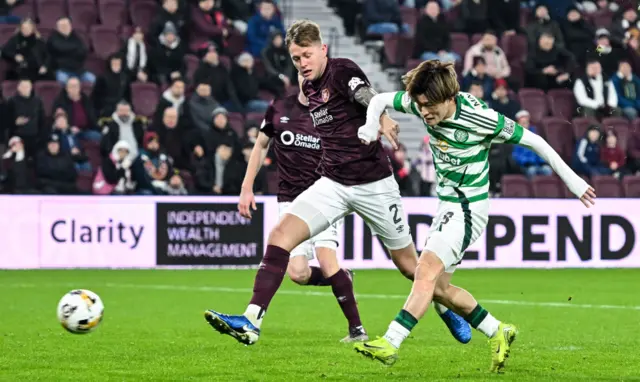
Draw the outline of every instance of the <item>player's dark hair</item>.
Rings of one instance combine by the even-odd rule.
[[[297,20],[290,26],[286,33],[285,42],[287,48],[289,48],[292,43],[302,47],[307,47],[318,43],[322,43],[322,38],[319,25],[311,20]]]
[[[410,97],[415,100],[421,95],[425,96],[429,104],[440,104],[455,97],[460,90],[453,62],[442,62],[438,60],[429,60],[423,62],[414,69],[408,72],[403,78],[403,82]]]

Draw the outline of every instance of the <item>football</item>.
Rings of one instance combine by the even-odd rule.
[[[70,291],[63,296],[60,301],[57,308],[57,316],[59,321],[66,330],[75,334],[84,334],[93,331],[100,323],[103,317],[104,306],[102,301],[98,295],[92,291],[81,289]]]

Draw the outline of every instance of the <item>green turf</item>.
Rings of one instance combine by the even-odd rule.
[[[248,301],[255,271],[226,270],[150,271],[67,270],[63,271],[0,271],[0,381],[98,381],[223,380],[227,381],[388,380],[496,380],[589,381],[640,380],[640,307],[640,270],[460,270],[453,280],[472,291],[496,317],[517,324],[521,330],[503,376],[488,374],[490,354],[486,340],[476,331],[470,344],[461,345],[454,341],[435,314],[431,310],[402,347],[398,363],[390,368],[361,357],[351,347],[338,342],[346,333],[346,323],[328,287],[298,287],[286,279],[282,289],[285,293],[276,296],[263,324],[263,335],[256,345],[248,348],[212,331],[203,318],[203,311],[208,308],[240,314]],[[371,335],[381,335],[401,307],[411,284],[394,271],[358,271],[355,277],[362,319]],[[59,297],[72,288],[89,288],[101,296],[106,306],[104,321],[96,332],[86,335],[69,335],[56,321],[55,310]],[[560,306],[511,304],[504,301],[556,303]]]

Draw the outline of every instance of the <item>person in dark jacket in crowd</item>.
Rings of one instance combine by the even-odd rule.
[[[594,40],[595,36],[595,29],[583,19],[582,15],[575,6],[570,6],[562,27],[566,47],[574,56],[576,61],[579,66],[585,66],[588,51],[593,51]]]
[[[153,45],[160,45],[159,36],[162,34],[166,24],[170,22],[175,26],[178,32],[178,35],[182,40],[187,41],[189,36],[187,27],[189,24],[190,13],[186,9],[181,10],[179,4],[178,0],[163,0],[161,8],[158,11],[149,28],[149,36],[151,36]],[[184,1],[185,9],[187,4]]]
[[[543,32],[539,39],[535,49],[529,51],[525,68],[527,76],[526,81],[527,86],[541,89],[545,91],[555,88],[566,88],[571,86],[571,74],[575,67],[575,62],[573,56],[570,52],[563,48],[556,46],[553,35],[547,32]]]
[[[214,176],[214,180],[213,193],[219,195],[239,195],[244,175],[242,162],[232,148],[233,143],[223,142],[216,148],[213,160]]]
[[[55,31],[53,31],[47,42],[47,47],[51,63],[45,66],[55,71],[56,80],[65,85],[70,77],[78,77],[84,82],[89,82],[94,83],[96,78],[93,73],[86,71],[84,66],[88,53],[88,48],[77,34],[72,27],[71,20],[67,17],[62,17],[57,22]]]
[[[438,59],[442,61],[458,61],[461,59],[459,55],[451,51],[450,29],[444,16],[440,11],[439,2],[432,0],[427,3],[424,9],[424,13],[419,20],[416,28],[413,57],[425,60]]]
[[[209,195],[214,192],[215,175],[214,173],[212,155],[206,155],[204,148],[200,145],[195,145],[191,158],[191,169],[194,179],[194,190],[196,194]]]
[[[554,39],[556,46],[563,49],[565,46],[564,38],[559,22],[550,18],[548,8],[542,4],[538,4],[535,9],[535,20],[526,27],[527,36],[530,49],[533,49],[538,43],[540,36],[544,33],[551,35]]]
[[[387,34],[397,34],[401,32],[405,33],[408,32],[408,27],[404,25],[398,1],[394,0],[365,0],[363,6],[362,18],[365,26],[367,34],[376,34],[380,35]]]
[[[124,50],[126,61],[126,70],[130,75],[130,81],[135,81],[146,82],[149,80],[148,61],[147,49],[145,43],[143,30],[137,26],[134,30],[132,35],[126,41]]]
[[[284,35],[285,31],[281,18],[276,12],[276,8],[272,0],[262,0],[259,5],[259,11],[249,20],[246,38],[247,43],[246,47],[247,51],[255,57],[259,58],[263,50],[267,45],[270,40],[270,37],[273,30],[279,31],[280,33]]]
[[[190,125],[189,117],[190,118],[189,106],[185,94],[186,87],[185,82],[181,79],[172,80],[171,86],[164,91],[156,107],[154,118],[156,120],[161,120],[163,113],[166,108],[173,107],[177,109],[179,114],[179,125]]]
[[[490,27],[500,36],[520,34],[524,33],[524,31],[520,25],[520,9],[521,1],[517,0],[488,0],[488,8]]]
[[[89,97],[81,91],[81,84],[78,78],[72,76],[67,82],[65,88],[60,93],[54,102],[53,110],[62,109],[68,117],[72,132],[77,135],[82,140],[88,140],[98,142],[101,140],[102,136],[98,130],[97,119],[94,110],[93,103]]]
[[[193,79],[195,83],[200,83],[207,82],[211,87],[213,98],[231,112],[241,112],[243,108],[237,96],[236,90],[228,69],[220,62],[219,55],[215,44],[209,43],[202,49],[199,52],[202,59],[195,73]]]
[[[204,131],[209,130],[211,125],[211,118],[215,109],[221,105],[211,96],[211,86],[206,82],[201,82],[196,84],[195,92],[190,96],[189,105],[190,121],[194,128]]]
[[[58,134],[52,134],[49,139],[45,150],[38,155],[36,162],[36,174],[38,187],[44,194],[76,194],[78,191],[76,185],[77,174],[71,155],[61,152],[60,142],[60,138]]]
[[[599,127],[594,125],[590,127],[585,134],[586,135],[577,142],[575,152],[573,156],[573,168],[577,174],[589,176],[590,177],[596,175],[607,175],[612,172],[601,162],[601,133]]]
[[[20,22],[20,17],[16,15],[11,14],[11,9],[25,2],[22,0],[2,0],[0,3],[0,24],[16,24]]]
[[[237,57],[237,62],[232,65],[231,76],[235,86],[239,101],[241,102],[245,112],[265,112],[269,105],[269,101],[259,99],[259,91],[261,87],[268,88],[266,81],[259,79],[254,70],[254,61],[252,56],[247,53],[243,53]]]
[[[105,181],[113,186],[112,194],[119,195],[135,194],[142,195],[152,195],[156,192],[145,170],[142,162],[139,156],[134,159],[131,158],[130,151],[130,147],[126,141],[120,141],[115,144],[109,157],[103,159],[101,166],[101,170]],[[94,189],[97,187],[94,182]]]
[[[463,32],[470,35],[486,32],[489,28],[488,0],[463,0],[459,6],[460,12],[460,17],[457,19],[458,29]]]
[[[468,92],[472,84],[476,83],[482,85],[483,89],[483,93],[487,98],[493,91],[494,87],[495,79],[488,74],[486,70],[486,62],[484,58],[479,56],[473,58],[473,67],[463,78],[461,87],[462,91]]]
[[[520,103],[516,100],[509,97],[509,89],[507,81],[503,79],[497,79],[495,82],[495,87],[493,93],[491,93],[491,98],[487,97],[489,101],[488,103],[489,107],[511,119],[515,119],[518,112],[521,108]]]
[[[608,30],[604,28],[599,28],[596,32],[597,55],[596,57],[593,53],[588,56],[595,56],[601,64],[603,73],[608,76],[612,76],[617,71],[619,62],[630,58],[629,52],[623,47],[612,45],[610,34]]]
[[[138,154],[138,149],[143,147],[143,139],[147,125],[147,121],[145,117],[135,115],[129,103],[123,100],[117,104],[116,109],[110,117],[101,119],[99,124],[102,130],[101,151],[102,155],[106,156],[111,152],[114,145],[120,141],[128,142],[130,155],[135,158]]]
[[[277,30],[271,32],[271,38],[268,45],[262,52],[262,62],[266,70],[267,74],[273,78],[278,78],[286,88],[291,85],[294,71],[292,61],[287,49],[284,45],[284,40],[281,33]]]
[[[193,44],[200,44],[209,41],[213,41],[219,47],[224,48],[226,45],[226,40],[232,31],[232,26],[214,0],[198,0],[197,5],[193,6],[191,10],[191,40]]]
[[[70,155],[77,171],[82,171],[89,172],[93,170],[87,156],[84,152],[79,140],[76,135],[72,133],[68,122],[68,118],[64,111],[60,110],[54,115],[54,121],[52,130],[59,136],[60,140],[61,152],[64,154]]]
[[[203,147],[207,153],[215,153],[216,148],[222,143],[225,142],[231,146],[238,159],[241,157],[241,145],[240,140],[236,132],[230,127],[228,120],[227,111],[222,107],[218,107],[213,112],[210,122],[210,128],[206,130],[201,130],[199,133]]]
[[[187,49],[184,43],[177,34],[177,30],[172,22],[166,23],[162,33],[159,37],[160,44],[151,48],[151,57],[152,55],[151,65],[156,81],[163,85],[184,77],[186,70],[184,59]]]
[[[18,82],[17,94],[10,98],[6,105],[5,118],[0,124],[7,126],[7,132],[9,136],[18,136],[24,144],[25,150],[27,157],[32,158],[40,148],[40,144],[45,141],[49,131],[45,126],[45,116],[43,104],[39,97],[34,94],[32,88],[31,80],[25,79]]]
[[[190,154],[198,136],[186,126],[179,124],[179,119],[178,112],[175,107],[170,107],[164,110],[161,120],[155,119],[151,131],[155,131],[158,135],[160,144],[165,150],[168,156],[174,159],[174,167],[179,169],[188,170],[190,166]]]
[[[229,19],[234,21],[239,20],[247,21],[252,15],[252,4],[247,1],[243,0],[221,0],[221,8],[223,12]]]
[[[15,136],[9,140],[7,152],[3,155],[1,168],[6,179],[4,183],[4,191],[14,194],[32,194],[37,193],[30,175],[33,171],[33,161],[27,157],[22,140],[19,137]]]
[[[638,113],[640,110],[640,79],[637,75],[633,74],[631,64],[627,61],[621,61],[619,65],[619,69],[615,76],[611,80],[616,91],[618,100],[618,107],[622,109],[622,112],[628,119],[633,120],[638,117]]]
[[[130,75],[124,70],[123,59],[120,54],[112,54],[107,61],[107,69],[103,75],[99,76],[93,89],[92,96],[95,107],[99,114],[99,117],[106,117],[111,115],[115,110],[117,103],[122,100],[131,101],[130,79]]]
[[[8,73],[7,77],[16,79],[21,78],[28,78],[33,82],[39,79],[48,79],[48,70],[46,66],[48,59],[48,55],[46,43],[41,37],[32,19],[27,18],[21,22],[16,32],[2,48],[2,57],[10,61],[13,65]]]

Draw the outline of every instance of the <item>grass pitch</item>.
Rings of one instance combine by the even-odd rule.
[[[299,287],[286,279],[263,322],[263,335],[256,345],[247,348],[215,332],[206,324],[202,313],[209,308],[230,313],[242,313],[249,299],[255,270],[41,270],[37,271],[0,271],[0,381],[171,381],[194,380],[213,381],[404,380],[441,380],[640,381],[640,270],[459,270],[454,277],[455,282],[473,292],[487,310],[499,319],[516,324],[520,330],[504,375],[489,374],[490,356],[486,339],[476,330],[470,344],[458,345],[431,309],[400,350],[400,361],[390,368],[364,358],[339,341],[346,333],[346,323],[329,287]],[[382,335],[390,321],[402,306],[411,285],[396,271],[357,271],[354,281],[362,319],[371,336]],[[56,321],[55,310],[59,297],[74,287],[90,289],[102,296],[105,306],[105,319],[96,332],[86,335],[69,335]]]

